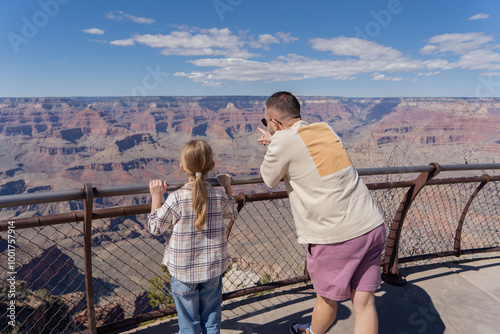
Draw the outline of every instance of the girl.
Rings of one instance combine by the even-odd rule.
[[[188,182],[180,189],[170,194],[162,207],[161,200],[167,188],[166,181],[152,180],[149,185],[152,198],[152,210],[148,218],[149,231],[156,236],[172,226],[172,232],[164,253],[163,264],[166,265],[172,277],[171,287],[178,315],[180,333],[200,334],[200,330],[204,333],[220,333],[222,292],[222,275],[227,268],[228,262],[226,230],[223,219],[235,219],[237,215],[234,198],[231,197],[231,179],[229,175],[218,175],[216,179],[226,192],[213,187],[206,181],[208,173],[215,167],[211,147],[205,141],[195,140],[186,144],[182,151],[180,169],[188,175]]]

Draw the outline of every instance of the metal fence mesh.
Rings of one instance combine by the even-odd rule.
[[[412,204],[405,221],[401,235],[400,244],[405,246],[400,248],[399,257],[406,257],[415,255],[435,253],[452,250],[457,224],[468,197],[460,196],[460,193],[471,193],[469,184],[462,184],[454,186],[455,192],[452,185],[440,185],[424,187]]]
[[[473,201],[466,217],[462,233],[462,248],[466,249],[471,248],[482,248],[498,246],[500,242],[500,182],[490,182],[479,192],[475,200]]]
[[[450,184],[426,186],[414,201],[407,215],[400,239],[400,257],[407,257],[415,255],[431,254],[453,250],[457,227],[464,208],[478,184],[466,183],[464,184]],[[498,196],[498,184],[488,184],[478,195],[474,200],[465,218],[461,237],[462,241],[461,248],[466,249],[492,247],[500,244]],[[440,262],[448,259],[435,259],[434,262]]]
[[[97,321],[99,325],[112,323],[144,313],[152,310],[147,299],[147,292],[151,279],[157,275],[163,251],[160,243],[144,229],[144,224],[137,220],[143,216],[130,216],[115,218],[94,220],[92,232],[92,259],[94,282],[93,286],[94,290]]]
[[[87,324],[83,246],[83,223],[67,223],[37,228],[15,229],[16,245],[16,330],[20,333],[70,333],[84,330]],[[146,214],[107,219],[94,219],[91,238],[94,299],[98,326],[116,322],[152,311],[148,291],[153,278],[161,275],[160,265],[162,260],[166,238],[152,236],[146,229]],[[232,228],[229,240],[230,267],[223,279],[224,293],[303,275],[305,267],[305,246],[298,244],[293,220],[287,199],[276,199],[246,203]],[[453,244],[458,221],[467,202],[478,184],[474,182],[426,186],[417,197],[408,212],[401,234],[399,257],[405,257],[453,250]],[[499,194],[500,182],[489,182],[473,202],[466,217],[462,234],[462,249],[470,249],[499,246],[500,242],[500,209]],[[7,232],[1,232],[0,259],[2,293],[0,297],[0,333],[10,333],[13,327],[8,324],[9,278]],[[388,230],[396,212],[408,188],[372,190],[372,196],[382,212]]]
[[[76,222],[62,225],[15,230],[15,284],[16,330],[20,333],[62,333],[76,330],[77,324],[71,315],[82,309],[86,308],[86,303],[81,301],[85,294],[85,281],[83,271],[83,253],[76,249],[83,242],[82,226]],[[0,331],[4,333],[10,331],[8,313],[5,307],[8,301],[8,296],[4,292],[12,290],[11,283],[8,279],[10,270],[7,260],[6,251],[2,249],[2,255],[0,259],[0,266],[2,270],[2,293],[0,297]],[[2,240],[7,240],[7,232],[2,232]]]
[[[375,203],[378,207],[384,219],[386,231],[386,235],[389,235],[389,231],[391,227],[391,223],[398,208],[401,201],[408,189],[409,188],[391,188],[387,189],[371,190],[372,197]]]
[[[300,276],[304,273],[305,256],[304,247],[298,244],[293,220],[290,210],[288,200],[276,199],[259,202],[247,203],[241,211],[239,217],[235,222],[228,240],[228,251],[231,258],[231,268],[225,277],[224,292],[226,292],[257,285]]]

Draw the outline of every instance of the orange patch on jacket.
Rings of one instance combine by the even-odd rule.
[[[304,127],[299,127],[297,130],[308,149],[321,177],[334,173],[352,165],[352,163],[350,159],[337,136],[333,133],[329,127],[325,124],[318,123]]]

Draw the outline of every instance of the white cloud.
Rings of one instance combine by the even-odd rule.
[[[230,48],[241,44],[237,36],[233,35],[229,29],[225,28],[221,29],[213,28],[211,29],[202,29],[200,34],[193,35],[192,33],[185,31],[175,31],[168,35],[156,34],[158,35],[152,35],[148,34],[135,36],[135,40],[139,43],[156,48],[187,48],[191,49],[202,48],[209,48],[213,47],[218,48]]]
[[[315,78],[321,78],[333,80],[349,80],[360,74],[367,74],[373,76],[373,80],[380,81],[403,81],[408,79],[398,76],[389,76],[388,73],[397,73],[417,71],[419,77],[439,75],[441,70],[448,70],[456,68],[467,68],[475,70],[486,69],[491,71],[500,70],[500,55],[488,50],[474,50],[463,56],[456,62],[449,62],[443,59],[436,59],[425,61],[403,57],[392,59],[356,59],[352,58],[336,60],[323,60],[313,59],[293,54],[282,56],[270,61],[260,61],[238,58],[206,58],[188,61],[197,67],[214,68],[206,71],[178,72],[174,76],[186,77],[195,82],[200,82],[204,85],[218,85],[224,81],[248,82],[263,81],[291,81]],[[411,80],[407,81],[418,81],[415,79]]]
[[[429,43],[419,51],[424,54],[441,53],[450,53],[453,55],[460,55],[459,59],[453,63],[442,59],[435,59],[424,62],[428,69],[438,69],[445,70],[457,68],[476,70],[487,70],[494,71],[500,69],[500,55],[492,50],[500,48],[497,44],[490,43],[494,41],[493,37],[487,35],[482,32],[477,32],[473,33],[465,33],[447,34],[435,36],[429,39]]]
[[[120,40],[110,41],[109,44],[120,46],[131,46],[135,45],[135,42],[134,38],[127,38],[129,39]]]
[[[351,80],[361,74],[370,75],[375,81],[421,81],[415,78],[404,78],[391,73],[413,72],[415,77],[425,77],[439,75],[441,71],[455,69],[464,69],[494,71],[500,70],[500,54],[493,51],[499,46],[492,44],[493,38],[482,33],[447,34],[435,36],[428,40],[428,44],[421,49],[421,53],[446,53],[459,54],[452,59],[443,59],[451,55],[445,54],[438,58],[424,60],[408,57],[399,50],[370,41],[342,36],[331,38],[315,38],[308,41],[314,50],[330,52],[334,57],[325,54],[325,59],[314,59],[294,54],[280,56],[275,59],[256,61],[253,57],[265,59],[263,55],[251,53],[246,48],[267,49],[272,45],[293,42],[299,40],[287,33],[263,34],[253,37],[248,29],[235,34],[227,28],[217,28],[203,29],[196,27],[178,26],[176,31],[165,34],[138,34],[128,38],[109,42],[110,44],[120,46],[131,46],[138,44],[160,49],[161,54],[191,57],[187,62],[197,68],[176,72],[175,76],[184,77],[207,86],[221,86],[224,81],[244,82],[267,81],[290,81],[317,78],[332,80]]]
[[[440,71],[435,71],[437,72],[431,72],[423,73],[421,72],[416,75],[418,76],[432,76],[440,74]]]
[[[269,34],[263,34],[259,35],[258,40],[249,39],[247,43],[250,47],[255,48],[261,48],[269,51],[269,44],[280,44],[281,42],[286,43],[294,42],[299,39],[290,35],[290,33],[278,32],[274,36]],[[244,34],[241,37],[243,41],[247,40]]]
[[[430,54],[438,51],[438,47],[435,45],[427,45],[420,49],[420,51],[421,53],[426,54]]]
[[[290,81],[314,78],[323,78],[335,80],[350,80],[355,75],[365,73],[394,72],[404,72],[426,68],[424,64],[417,60],[411,60],[405,59],[399,62],[383,60],[374,60],[370,61],[353,59],[335,60],[317,60],[293,54],[285,56],[280,56],[275,60],[267,62],[261,62],[247,59],[225,58],[210,58],[194,60],[190,62],[199,67],[215,67],[214,70],[205,72],[195,71],[190,73],[180,72],[174,75],[188,78],[193,81],[207,83],[227,80],[243,82],[260,81]],[[388,77],[386,80],[399,81],[405,79]]]
[[[179,30],[184,31],[190,31],[191,29],[191,27],[187,25],[183,25],[175,24],[174,25],[173,23],[169,25]]]
[[[420,49],[420,52],[424,54],[441,53],[445,53],[450,52],[454,54],[463,54],[475,49],[477,49],[492,41],[494,37],[485,35],[483,32],[477,32],[475,33],[461,33],[437,35],[429,39],[427,45]]]
[[[275,34],[276,37],[280,39],[285,43],[295,42],[299,39],[296,37],[291,36],[290,33],[280,32],[279,32]]]
[[[81,31],[87,33],[91,34],[102,35],[104,34],[104,30],[96,28],[92,28],[88,29],[85,29]]]
[[[322,78],[334,80],[350,80],[360,74],[368,74],[373,76],[373,80],[382,81],[402,81],[407,79],[400,77],[387,76],[387,73],[391,73],[432,70],[428,73],[423,73],[420,75],[436,75],[440,73],[435,69],[449,69],[459,66],[442,59],[423,61],[403,56],[400,51],[372,42],[354,38],[339,37],[331,39],[314,39],[310,41],[313,48],[322,51],[329,51],[336,55],[350,56],[344,59],[312,59],[294,54],[279,57],[274,60],[266,62],[233,57],[229,58],[206,58],[189,61],[197,67],[215,68],[208,71],[179,72],[174,75],[186,77],[195,82],[201,82],[205,85],[227,81],[247,82],[258,81],[291,81],[312,78]]]
[[[260,48],[269,49],[268,45],[273,43],[278,44],[280,42],[278,38],[269,34],[262,34],[264,35],[259,35],[259,37],[257,41],[251,41],[250,40],[249,45],[254,48]]]
[[[381,74],[377,73],[373,75],[373,80],[380,81],[401,81],[405,80],[404,78],[400,77],[389,77],[383,74]]]
[[[494,52],[490,50],[480,49],[482,50],[475,50],[471,51],[466,54],[462,55],[456,63],[458,67],[470,69],[475,70],[481,70],[479,69],[488,70],[500,70],[500,54]]]
[[[142,44],[154,48],[162,48],[161,54],[168,56],[174,55],[181,56],[198,56],[213,57],[222,56],[234,58],[248,58],[260,55],[248,52],[244,47],[247,46],[252,48],[268,50],[271,44],[290,43],[299,39],[288,34],[290,33],[279,32],[274,35],[268,34],[260,34],[257,39],[247,35],[249,31],[240,31],[238,35],[233,34],[228,28],[219,28],[202,29],[195,27],[190,28],[186,26],[175,26],[179,31],[173,31],[169,34],[158,34],[154,35],[150,34],[136,35],[126,39],[113,41],[109,44],[123,46],[131,46],[136,44]]]
[[[246,58],[250,58],[255,55],[250,53],[244,50],[232,49],[234,50],[224,49],[202,48],[191,49],[179,48],[166,48],[161,51],[161,54],[168,56],[174,55],[179,56],[204,56],[215,57],[219,56],[234,57],[246,59]]]
[[[123,19],[127,19],[133,22],[143,24],[152,24],[156,22],[154,19],[141,17],[137,17],[130,14],[125,13],[122,11],[112,11],[107,14],[107,17],[114,20],[119,21]]]
[[[107,42],[109,41],[105,40],[89,39],[90,42],[92,42],[104,44],[109,43]]]
[[[162,55],[199,56],[208,56],[213,57],[220,56],[244,58],[249,58],[257,55],[250,53],[244,49],[245,42],[226,28],[220,29],[212,28],[210,29],[199,29],[199,33],[195,33],[186,31],[174,31],[167,35],[159,34],[153,35],[149,34],[141,35],[136,35],[127,39],[109,42],[114,45],[130,46],[136,43],[145,45],[154,48],[162,48]],[[267,38],[268,37],[263,37],[263,41]]]
[[[319,38],[311,39],[310,42],[313,48],[320,51],[329,51],[336,55],[343,56],[353,56],[358,57],[361,59],[369,60],[380,59],[395,59],[402,56],[401,52],[392,48],[383,46],[372,41],[367,41],[363,39],[355,38],[350,38],[342,36],[330,39]]]
[[[474,15],[468,18],[468,20],[472,20],[485,19],[489,18],[490,15],[488,14],[483,13],[479,13],[479,14]]]
[[[433,59],[424,62],[425,67],[430,70],[434,69],[438,69],[447,70],[455,68],[457,66],[453,63],[451,63],[446,60],[442,59]]]

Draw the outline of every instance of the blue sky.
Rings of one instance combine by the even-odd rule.
[[[68,96],[255,95],[267,96],[278,90],[288,90],[298,95],[313,95],[359,97],[414,96],[500,97],[500,2],[496,0],[361,0],[342,1],[324,0],[300,1],[220,0],[148,1],[106,0],[42,0],[36,1],[0,0],[0,97]]]

